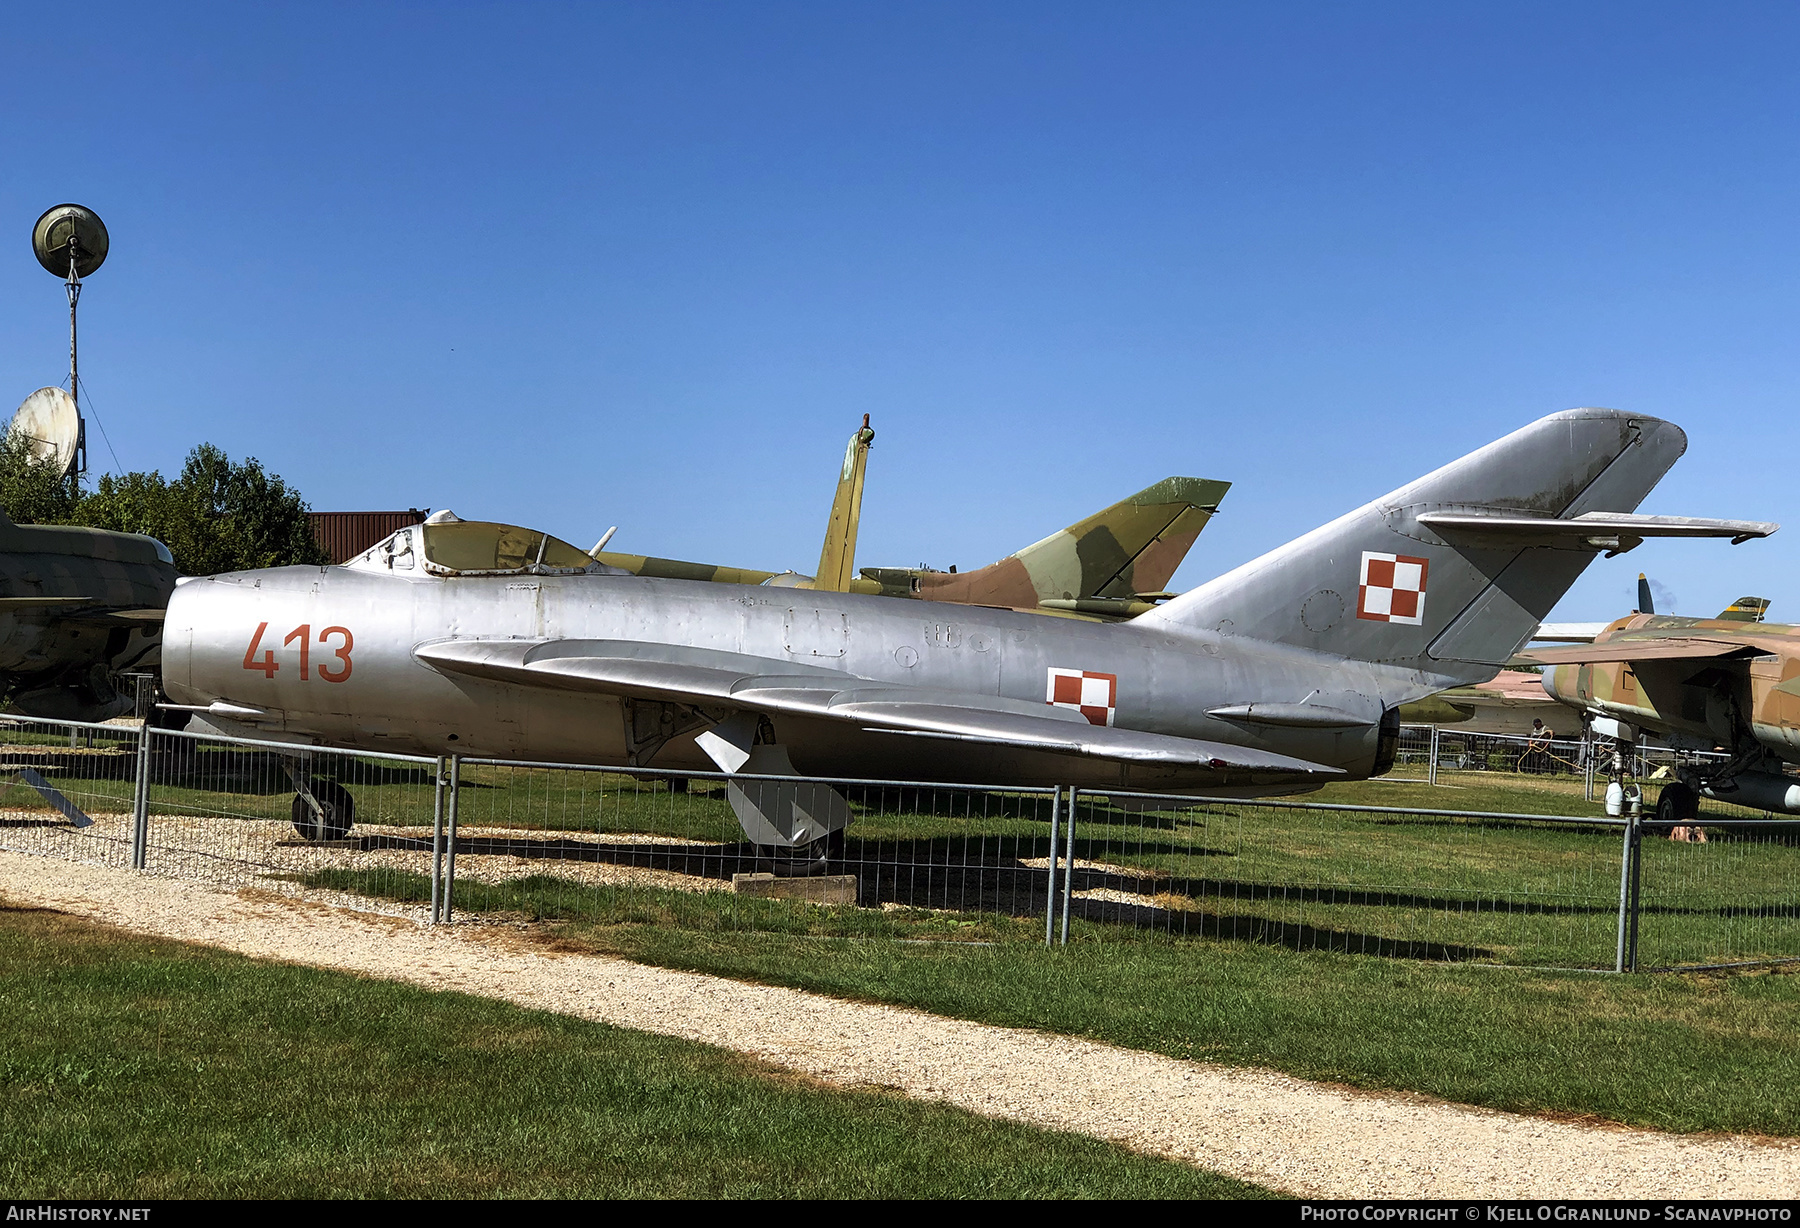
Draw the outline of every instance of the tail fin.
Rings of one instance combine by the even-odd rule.
[[[1163,591],[1231,486],[1228,482],[1172,476],[1011,556],[1031,573],[1040,598],[1081,597],[1126,599]]]
[[[912,595],[927,600],[1024,608],[1066,608],[1118,615],[1142,610],[1139,594],[1160,594],[1231,486],[1228,482],[1171,476],[990,566],[962,574],[904,569],[868,568],[862,573],[892,595]]]
[[[1738,599],[1717,616],[1718,620],[1727,621],[1762,622],[1771,603],[1769,599],[1751,596],[1746,596]]]
[[[868,453],[875,435],[869,424],[869,415],[865,413],[862,426],[851,437],[847,447],[815,578],[806,587],[821,591],[850,592],[855,573],[853,566]]]
[[[1591,513],[1632,511],[1686,449],[1685,433],[1660,419],[1602,409],[1579,409],[1548,416],[1137,618],[1133,625],[1170,632],[1219,632],[1472,681],[1484,681],[1522,645],[1600,549],[1620,549],[1618,538],[1573,529],[1568,520]]]

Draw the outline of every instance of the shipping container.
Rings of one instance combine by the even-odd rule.
[[[402,511],[360,512],[313,512],[309,514],[314,535],[330,554],[330,562],[338,565],[360,554],[399,529],[423,522],[430,509],[415,509]]]

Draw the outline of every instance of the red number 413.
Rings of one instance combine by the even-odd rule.
[[[354,643],[352,633],[344,626],[325,627],[318,635],[318,642],[329,646],[330,637],[342,636],[343,644],[332,650],[341,667],[320,664],[316,670],[318,678],[330,682],[344,682],[352,673],[351,651]],[[273,678],[280,668],[272,648],[263,650],[260,660],[257,653],[269,624],[264,622],[258,625],[243,659],[243,669],[262,672],[266,678]],[[298,642],[300,676],[303,681],[309,680],[313,671],[309,652],[312,641],[310,624],[301,624],[283,639],[284,646]]]

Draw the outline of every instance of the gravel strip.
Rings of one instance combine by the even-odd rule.
[[[735,1049],[838,1085],[887,1087],[988,1115],[1099,1137],[1301,1195],[1346,1198],[1792,1198],[1800,1195],[1800,1146],[1766,1139],[1681,1136],[1574,1124],[1310,1083],[1267,1071],[1189,1062],[1067,1037],[1001,1028],[604,958],[532,950],[511,926],[459,925],[433,931],[405,918],[348,912],[257,892],[235,894],[189,882],[0,851],[0,893],[14,902],[52,908],[137,931],[266,957],[503,999],[527,1006]]]
[[[254,886],[281,874],[298,875],[328,869],[351,871],[394,870],[430,875],[430,828],[358,824],[359,840],[403,842],[412,847],[350,847],[301,841],[287,819],[255,820],[233,816],[157,814],[146,869],[153,874]],[[607,834],[463,825],[458,832],[457,879],[497,884],[549,873],[589,886],[641,886],[693,892],[731,891],[730,881],[601,860],[594,851],[640,845],[705,852],[723,847],[715,843],[659,835]],[[13,826],[5,841],[17,850],[90,863],[120,865],[127,863],[132,815],[92,810],[90,827],[77,830],[40,811],[0,810],[0,826]],[[521,856],[494,850],[508,847]]]

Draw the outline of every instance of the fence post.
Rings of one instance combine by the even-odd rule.
[[[1440,742],[1441,738],[1441,731],[1438,726],[1432,725],[1430,735],[1429,752],[1428,783],[1433,786],[1437,785],[1438,781]]]
[[[1623,830],[1621,853],[1621,872],[1616,937],[1615,972],[1636,971],[1636,960],[1640,835],[1638,825],[1641,816],[1627,813]]]
[[[1631,876],[1628,942],[1626,956],[1626,969],[1634,973],[1638,971],[1638,929],[1639,931],[1642,834],[1640,824],[1641,814],[1633,813],[1630,818],[1629,828],[1631,847]]]
[[[460,755],[451,755],[448,805],[446,861],[443,880],[441,921],[448,923],[451,919],[453,889],[455,876],[456,841],[460,787]]]
[[[1057,894],[1058,831],[1062,798],[1062,786],[1056,786],[1054,791],[1050,826],[1050,838],[1047,868],[1046,924],[1045,943],[1047,947],[1051,945],[1054,937]]]
[[[1075,867],[1074,838],[1077,791],[1072,785],[1069,789],[1069,803],[1064,828],[1064,843],[1067,863],[1063,877],[1062,916],[1060,938],[1061,944],[1066,945],[1068,940],[1073,874]]]
[[[154,678],[139,674],[136,678],[136,711],[141,720],[134,792],[131,849],[131,866],[141,871],[147,867],[148,806],[151,751],[150,739],[151,735],[150,714],[154,700]]]
[[[435,925],[440,921],[443,859],[444,805],[445,801],[446,761],[440,756],[436,762],[434,788],[434,810],[431,857],[431,883],[430,922]]]

